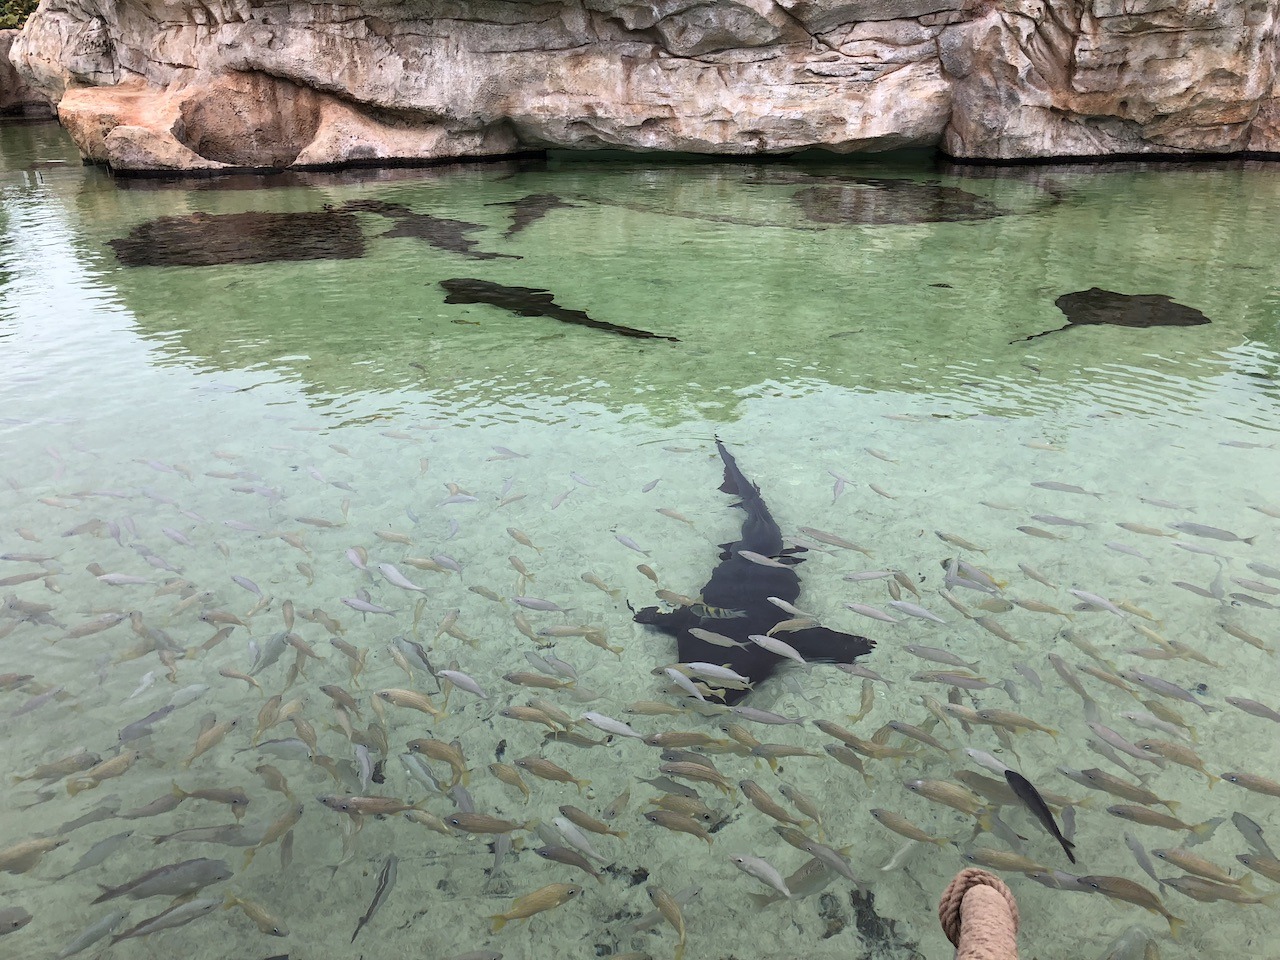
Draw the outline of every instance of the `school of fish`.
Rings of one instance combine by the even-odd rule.
[[[771,635],[750,640],[791,663],[734,708],[717,702],[752,681],[714,662],[677,663],[668,640],[631,623],[627,601],[696,605],[696,577],[668,579],[675,543],[715,543],[732,521],[699,517],[695,506],[655,501],[654,509],[692,540],[635,540],[620,509],[606,567],[572,566],[574,534],[559,523],[567,502],[600,482],[566,469],[564,493],[537,504],[521,487],[529,453],[495,446],[471,478],[437,479],[430,458],[415,453],[403,484],[416,492],[402,520],[389,521],[350,451],[333,442],[293,473],[328,509],[293,510],[290,491],[249,450],[215,449],[205,463],[131,462],[131,484],[85,486],[73,453],[50,449],[51,483],[10,485],[20,505],[0,539],[0,702],[9,736],[7,813],[0,828],[0,950],[12,957],[130,956],[131,943],[179,934],[291,939],[323,913],[347,926],[330,956],[415,923],[425,956],[478,959],[533,954],[522,943],[553,911],[615,957],[720,956],[724,913],[813,914],[824,890],[864,897],[929,859],[1001,872],[1021,898],[1090,896],[1157,923],[1126,930],[1111,955],[1153,958],[1212,933],[1224,910],[1271,908],[1280,902],[1280,861],[1269,844],[1280,810],[1280,752],[1239,749],[1236,743],[1274,742],[1280,510],[1259,503],[1257,528],[1237,533],[1174,501],[1116,502],[1069,479],[1024,478],[1037,513],[995,500],[976,507],[1008,518],[1005,543],[976,542],[963,529],[927,531],[895,560],[861,543],[868,533],[776,509],[791,545],[841,589],[810,590]],[[1125,590],[1089,582],[1090,569],[1045,568],[1020,559],[1022,537],[1050,541],[1073,537],[1135,564]],[[825,622],[877,638],[876,652],[853,665],[806,663],[785,641],[787,631]],[[1191,630],[1160,607],[1184,591],[1205,611]],[[1243,662],[1254,687],[1220,693],[1224,660]],[[381,431],[407,452],[443,440],[412,429]],[[472,549],[469,530],[509,544],[509,556]],[[43,891],[71,891],[57,926]],[[634,493],[662,497],[660,481],[636,477]],[[833,496],[846,495],[858,468],[843,466]],[[712,463],[688,457],[687,470],[715,477]],[[867,855],[893,833],[892,857]],[[451,901],[447,935],[431,929]],[[284,887],[306,890],[302,911]],[[927,916],[940,889],[918,901]]]

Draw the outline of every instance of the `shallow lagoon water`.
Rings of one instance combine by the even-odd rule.
[[[165,909],[168,898],[89,904],[105,886],[191,856],[226,859],[236,876],[201,895],[246,897],[286,922],[288,938],[269,939],[240,910],[216,911],[177,929],[84,952],[112,957],[441,957],[487,948],[515,958],[675,952],[669,926],[632,934],[627,923],[651,909],[645,885],[702,890],[685,908],[688,958],[948,957],[933,911],[964,850],[1006,845],[901,783],[975,768],[958,749],[992,750],[1040,787],[1076,799],[1077,868],[1025,812],[1001,808],[1032,860],[1052,869],[1125,877],[1155,890],[1121,839],[1127,829],[1148,849],[1178,846],[1187,833],[1125,822],[1105,812],[1120,799],[1072,784],[1056,766],[1126,772],[1089,750],[1083,705],[1046,660],[1052,651],[1071,664],[1136,668],[1192,689],[1215,711],[1166,700],[1192,727],[1206,768],[1280,778],[1274,726],[1224,702],[1242,696],[1275,706],[1276,581],[1246,566],[1280,567],[1277,254],[1280,178],[1267,165],[949,170],[915,159],[777,165],[567,161],[192,184],[120,183],[81,165],[56,126],[0,130],[3,153],[0,414],[0,552],[49,558],[3,562],[0,579],[49,572],[3,589],[20,603],[49,604],[57,625],[0,617],[0,671],[33,675],[0,699],[7,721],[0,762],[11,777],[76,751],[114,754],[118,732],[195,683],[210,690],[158,722],[129,772],[71,797],[63,780],[9,788],[0,847],[48,834],[106,802],[125,812],[180,788],[244,787],[247,829],[272,824],[289,806],[253,770],[272,762],[305,806],[287,868],[274,844],[245,866],[243,848],[151,838],[236,821],[224,805],[193,799],[155,817],[88,823],[27,872],[2,876],[0,895],[34,919],[0,941],[6,957],[49,958],[118,902],[131,909],[122,930]],[[670,639],[631,622],[629,609],[656,602],[646,563],[666,591],[694,595],[738,529],[711,438],[726,441],[790,538],[806,526],[841,535],[871,555],[811,542],[798,605],[831,626],[877,640],[864,664],[891,681],[857,724],[863,679],[823,665],[782,670],[747,698],[751,706],[848,725],[866,739],[889,720],[929,726],[923,695],[947,702],[947,686],[908,679],[935,666],[905,652],[909,643],[949,649],[1002,687],[962,694],[960,703],[1018,711],[1059,732],[1012,735],[1012,753],[991,728],[930,727],[954,755],[923,746],[907,760],[866,760],[867,779],[823,755],[782,759],[779,775],[751,756],[714,755],[728,779],[797,787],[821,806],[825,841],[843,849],[874,902],[838,876],[820,893],[760,910],[750,896],[767,889],[731,866],[730,854],[763,856],[788,876],[806,861],[741,794],[698,788],[722,820],[711,844],[645,822],[659,750],[625,738],[592,749],[543,741],[543,728],[496,715],[541,694],[574,716],[592,709],[650,733],[683,728],[721,736],[717,717],[628,715],[636,699],[682,704],[651,672],[675,659]],[[344,850],[351,821],[314,800],[320,794],[357,792],[353,747],[320,685],[340,684],[358,699],[367,729],[374,690],[407,687],[444,699],[421,669],[407,677],[387,652],[393,636],[413,636],[416,632],[438,670],[457,664],[490,694],[486,702],[454,689],[443,719],[388,705],[386,784],[368,789],[449,816],[455,807],[408,777],[399,756],[413,737],[460,741],[477,810],[547,827],[565,803],[597,815],[626,788],[631,803],[611,824],[628,837],[592,837],[609,866],[602,882],[532,853],[544,841],[524,830],[496,873],[489,836],[442,836],[399,816],[369,817]],[[357,212],[364,256],[204,266],[123,266],[110,243],[157,219],[316,212],[374,200],[482,227],[466,235],[497,260],[437,248],[377,213]],[[1200,903],[1166,888],[1162,902],[1187,925],[1179,940],[1142,908],[1005,874],[1021,903],[1024,956],[1090,958],[1134,924],[1151,933],[1162,957],[1274,956],[1280,918],[1273,904]],[[1241,877],[1248,844],[1229,818],[1240,811],[1280,847],[1280,800],[1187,769],[1130,761],[1188,825],[1228,818],[1194,851]],[[1065,322],[1054,300],[1089,288],[1169,296],[1213,321],[1189,328],[1082,327],[1011,345]],[[680,340],[641,341],[477,304],[446,304],[440,282],[458,277],[550,290],[562,307]],[[367,660],[357,680],[320,617],[294,628],[319,657],[288,685],[294,650],[257,675],[264,693],[219,671],[249,671],[257,646],[282,629],[284,603],[325,613]],[[297,698],[331,767],[248,750],[266,694]],[[844,579],[877,568],[905,572],[944,625],[906,617],[894,625],[857,616],[845,601],[888,608],[886,581]],[[947,557],[972,561],[1004,585],[1000,598],[955,588],[972,616],[991,616],[1024,647],[997,638],[939,597]],[[487,772],[501,748],[503,760],[540,754],[592,783],[586,791],[526,775],[531,801]],[[618,656],[577,637],[527,639],[512,620],[517,594],[552,600],[570,613],[524,612],[533,627],[598,625]],[[582,883],[582,897],[494,934],[488,918],[551,882]],[[1082,673],[1104,723],[1131,739],[1174,739],[1124,720],[1139,699]],[[574,689],[529,690],[502,679],[548,648],[578,671]],[[888,808],[957,846],[911,848],[869,815]],[[399,858],[397,883],[353,945],[350,938],[389,853]],[[570,202],[505,238],[516,199],[541,193]],[[751,726],[759,740],[821,749],[831,741],[812,726]],[[240,721],[221,743],[183,767],[207,714]],[[1188,521],[1230,530],[1252,543],[1133,532]],[[1136,656],[1155,644],[1138,626],[1192,647],[1214,663]],[[106,863],[63,877],[99,839],[134,830]],[[1075,610],[1074,587],[1149,613]],[[96,616],[137,611],[139,619],[71,638]],[[394,615],[361,615],[341,604],[362,590]],[[426,592],[400,590],[376,571],[391,562]],[[220,611],[246,621],[208,651]],[[1001,606],[1000,599],[1049,603],[1069,617]],[[455,560],[462,572],[418,570],[405,559]],[[86,567],[150,581],[110,587]],[[370,575],[345,558],[351,547],[368,550]],[[60,686],[49,702],[12,718],[32,697]],[[1222,630],[1223,623],[1262,639],[1263,651]],[[1094,496],[1032,486],[1047,481],[1080,486]],[[587,572],[619,592],[616,598],[582,581]],[[476,501],[448,503],[453,483]]]

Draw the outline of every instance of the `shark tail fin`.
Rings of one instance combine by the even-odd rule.
[[[853,663],[857,657],[870,653],[875,648],[875,641],[860,636],[848,634],[822,627],[812,627],[790,633],[787,642],[808,662]]]

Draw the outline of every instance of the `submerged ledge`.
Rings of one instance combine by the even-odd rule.
[[[503,155],[464,156],[429,159],[403,159],[355,160],[284,168],[264,167],[229,167],[187,170],[157,169],[114,169],[108,162],[82,157],[83,165],[105,169],[124,189],[252,178],[245,188],[299,184],[365,182],[371,179],[398,180],[397,173],[409,178],[422,171],[449,171],[477,167],[595,163],[644,164],[652,166],[705,165],[789,166],[797,165],[827,166],[847,172],[856,170],[860,163],[880,163],[900,158],[931,163],[937,172],[974,176],[979,171],[1020,170],[1047,172],[1059,167],[1158,170],[1174,170],[1197,166],[1224,168],[1280,163],[1280,151],[1200,154],[1126,154],[1087,156],[1056,156],[1009,159],[971,159],[952,157],[940,149],[918,149],[852,156],[811,149],[785,154],[746,155],[736,154],[694,154],[678,151],[643,151],[550,149],[546,150],[523,150]],[[0,123],[59,123],[55,117],[0,117]]]

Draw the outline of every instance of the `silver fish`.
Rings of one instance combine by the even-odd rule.
[[[810,840],[803,845],[802,849],[812,856],[822,860],[826,864],[861,889],[865,889],[867,885],[854,874],[849,863],[837,850],[816,841]]]
[[[1280,712],[1258,701],[1239,697],[1225,697],[1226,702],[1249,714],[1280,723]]]
[[[942,649],[916,644],[907,644],[903,648],[908,652],[924,660],[960,667],[975,671],[980,664],[976,661],[967,661],[956,655]]]
[[[1051,525],[1055,525],[1071,527],[1089,527],[1093,525],[1090,523],[1048,514],[1032,515],[1031,519]]]
[[[151,735],[153,726],[165,718],[176,709],[171,703],[154,711],[147,716],[127,725],[120,730],[118,736],[120,743],[126,744]]]
[[[1166,525],[1171,528],[1195,536],[1229,542],[1242,542],[1249,545],[1253,544],[1255,537],[1242,537],[1224,529],[1188,521],[1179,521]]]
[[[1275,567],[1262,562],[1254,561],[1247,564],[1248,568],[1261,576],[1271,579],[1280,580],[1280,568]]]
[[[1277,858],[1263,837],[1261,827],[1253,820],[1241,813],[1233,813],[1233,822],[1248,844],[1258,853],[1273,860]]]
[[[1142,844],[1131,832],[1125,831],[1123,835],[1125,842],[1141,869],[1162,888],[1164,884],[1155,871],[1154,865]]]
[[[615,535],[615,540],[627,548],[644,555],[648,556],[650,554],[638,545],[635,540],[628,536],[624,535]]]
[[[174,841],[200,843],[210,843],[239,848],[256,846],[261,842],[268,826],[267,824],[256,824],[245,826],[237,823],[214,826],[189,828],[151,838],[154,845]]]
[[[887,604],[891,607],[910,616],[944,625],[946,622],[928,610],[916,604],[907,601],[897,600],[890,600]]]
[[[483,700],[489,699],[489,695],[484,690],[473,678],[466,674],[455,670],[441,670],[436,674],[437,678],[444,678],[454,685]]]
[[[231,576],[232,581],[246,590],[260,597],[263,595],[259,586],[253,581],[246,577],[235,575]]]
[[[758,880],[777,891],[783,898],[791,899],[791,893],[779,871],[771,864],[762,858],[743,855],[734,855],[729,857],[730,861],[741,871]]]
[[[102,887],[102,894],[92,902],[97,903],[124,896],[134,899],[142,899],[155,896],[178,897],[230,878],[233,873],[225,861],[197,858],[155,868],[115,888]]]
[[[737,705],[730,708],[730,712],[743,719],[754,722],[771,725],[804,724],[806,719],[802,717],[788,717],[768,711],[743,705]]]
[[[1114,541],[1106,541],[1103,546],[1114,551],[1132,556],[1150,562],[1151,558],[1147,555],[1142,553],[1136,549],[1120,542]]]
[[[1199,707],[1207,713],[1219,709],[1204,704],[1190,692],[1170,682],[1158,677],[1133,670],[1119,670],[1118,675],[1122,678],[1145,687],[1165,697],[1191,703]]]
[[[360,598],[348,598],[344,597],[339,599],[343,604],[359,612],[373,614],[381,614],[391,616],[395,616],[396,612]]]
[[[77,872],[97,866],[104,862],[117,852],[134,833],[130,830],[106,838],[97,842],[64,874],[57,879],[62,880]]]
[[[378,569],[385,579],[393,585],[403,589],[422,593],[426,592],[425,588],[412,583],[391,563],[379,563]]]
[[[893,624],[900,622],[898,619],[872,606],[860,603],[846,602],[843,605],[848,609],[854,612],[869,618]]]
[[[1100,499],[1103,495],[1100,493],[1089,491],[1077,485],[1054,481],[1032,481],[1031,486],[1046,490],[1092,496]]]
[[[128,915],[128,910],[116,910],[108,913],[86,928],[69,943],[56,955],[55,960],[64,960],[82,951],[115,931]]]
[[[184,707],[194,702],[208,692],[210,687],[204,684],[192,684],[177,691],[170,699],[170,705],[177,709]]]
[[[534,597],[520,596],[510,598],[515,602],[521,606],[531,610],[549,612],[570,612],[570,608],[563,608],[551,601],[544,599]]]
[[[31,921],[32,917],[28,911],[19,906],[0,907],[0,936],[14,932],[25,926]]]
[[[379,873],[373,898],[368,908],[359,921],[351,939],[352,944],[361,930],[366,925],[376,912],[394,887],[397,878],[398,858],[393,854],[388,857]]]
[[[61,836],[71,832],[83,826],[106,819],[114,818],[119,809],[121,801],[119,795],[111,795],[106,798],[96,807],[80,817],[63,824],[54,831],[54,835]]]
[[[264,644],[260,649],[248,673],[251,676],[255,676],[263,670],[277,662],[288,645],[287,641],[288,635],[287,631],[278,631],[266,640]]]
[[[164,930],[181,926],[209,913],[223,905],[223,900],[215,898],[192,900],[170,908],[154,916],[143,921],[129,930],[112,938],[111,943],[114,944],[126,939],[144,936]]]
[[[602,863],[609,862],[594,847],[583,831],[565,817],[556,817],[552,819],[553,828],[559,832],[565,843],[590,858]]]
[[[1132,757],[1154,763],[1158,766],[1163,767],[1165,762],[1161,758],[1143,750],[1112,729],[1098,722],[1088,721],[1087,726],[1105,743]]]

